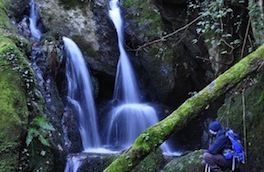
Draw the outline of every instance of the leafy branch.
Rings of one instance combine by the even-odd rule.
[[[47,138],[50,131],[55,131],[54,127],[49,123],[47,122],[46,118],[42,116],[37,116],[39,117],[34,118],[32,122],[30,124],[27,135],[26,140],[26,145],[29,146],[32,142],[33,139],[36,138],[44,145],[49,147],[51,146]]]

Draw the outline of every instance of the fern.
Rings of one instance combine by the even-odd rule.
[[[33,139],[36,138],[44,145],[49,147],[51,146],[47,138],[49,130],[50,131],[55,131],[54,127],[49,123],[48,122],[45,117],[41,116],[37,116],[39,117],[34,118],[30,125],[28,129],[26,140],[26,145],[29,146],[32,142]]]

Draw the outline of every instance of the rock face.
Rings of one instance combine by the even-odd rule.
[[[14,0],[5,0],[7,9],[8,9],[7,14],[8,12],[8,16],[10,16],[13,20],[17,22],[22,20],[22,18],[26,11],[29,10],[29,6],[30,0],[22,0],[18,1]]]
[[[74,154],[69,154],[68,156],[69,160],[70,158],[74,158],[79,160],[80,166],[78,169],[79,172],[101,172],[113,161],[120,155],[118,154],[111,154],[81,153],[78,153]],[[131,171],[134,172],[147,172],[145,171],[151,172],[155,172],[161,170],[165,162],[165,160],[160,149],[157,150],[149,155],[138,165]]]
[[[178,157],[175,158],[165,165],[164,169],[162,170],[165,172],[176,172],[174,171],[181,172],[200,172],[204,170],[202,164],[201,166],[202,158],[202,154],[206,151],[202,150],[196,150],[196,151],[188,153],[188,154]]]
[[[16,171],[19,163],[19,151],[21,147],[21,143],[20,141],[21,137],[25,135],[28,112],[27,106],[26,97],[23,81],[20,76],[19,72],[13,70],[9,61],[3,56],[7,53],[6,49],[8,46],[4,45],[3,39],[0,39],[0,74],[0,91],[1,89],[0,98],[1,107],[0,110],[0,160],[0,171]]]
[[[171,100],[172,94],[179,97],[186,98],[186,93],[190,92],[191,90],[201,88],[203,80],[197,77],[203,78],[209,67],[200,63],[196,60],[193,60],[197,54],[202,56],[207,52],[202,52],[196,46],[188,43],[194,36],[191,32],[185,37],[183,43],[178,43],[180,34],[167,38],[165,42],[160,38],[173,31],[171,27],[171,21],[165,22],[163,17],[167,17],[164,12],[169,9],[160,9],[158,4],[153,1],[134,1],[126,0],[121,3],[122,13],[124,17],[124,22],[125,42],[130,59],[138,77],[138,81],[143,88],[146,96],[154,101],[162,101],[166,103],[170,103],[175,102],[175,99]],[[108,16],[107,5],[106,1],[97,0],[93,2],[76,2],[76,3],[57,0],[45,2],[47,1],[36,0],[42,21],[47,31],[53,32],[57,32],[70,37],[78,44],[88,61],[90,68],[95,72],[96,76],[99,80],[110,81],[106,84],[113,84],[114,76],[116,71],[117,61],[119,56],[117,42],[116,32]],[[170,13],[170,19],[179,14]],[[177,28],[181,27],[184,23],[177,23]],[[103,93],[105,86],[101,84],[101,90]],[[155,43],[150,43],[154,40],[159,40]],[[185,9],[180,9],[183,14]]]
[[[45,1],[37,0],[36,3],[43,23],[45,27],[47,32],[57,32],[65,36],[71,37],[78,45],[82,50],[83,54],[87,57],[90,67],[95,70],[99,72],[105,73],[108,75],[114,75],[116,70],[116,65],[118,56],[117,52],[117,44],[115,35],[115,31],[107,15],[107,6],[106,1],[97,1],[93,4],[89,2],[80,2],[74,6],[71,5],[70,2],[65,2],[57,0],[51,1]],[[116,45],[116,47],[110,46],[108,45]],[[114,49],[116,53],[111,53]]]
[[[24,41],[17,36],[12,34],[15,30],[6,14],[6,7],[4,1],[0,1],[0,18],[1,22],[0,27],[0,74],[0,105],[1,103],[0,112],[0,171],[17,171],[19,164],[19,153],[21,149],[22,144],[21,139],[25,138],[26,129],[26,125],[28,121],[29,110],[27,104],[25,81],[22,76],[22,72],[27,72],[23,75],[30,78],[30,71],[29,64],[23,56],[24,50],[26,50],[27,45],[26,41]],[[22,47],[17,46],[16,43],[21,46]],[[19,50],[20,47],[22,51]]]

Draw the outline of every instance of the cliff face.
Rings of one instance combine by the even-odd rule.
[[[0,115],[0,150],[1,153],[0,158],[0,171],[14,171],[18,168],[19,153],[22,145],[21,140],[22,137],[25,136],[26,128],[27,121],[29,112],[28,112],[24,82],[22,78],[20,73],[12,68],[12,65],[9,59],[13,53],[12,47],[16,49],[18,48],[13,44],[11,40],[1,38],[0,41],[0,87],[1,91],[0,96],[0,104],[1,102]],[[21,56],[15,53],[13,58],[21,58]],[[3,36],[1,33],[1,37]]]
[[[206,56],[206,51],[202,44],[197,45],[188,43],[195,37],[195,33],[186,30],[187,33],[180,33],[163,40],[162,37],[173,31],[170,21],[164,21],[164,14],[167,10],[154,1],[127,1],[120,1],[124,22],[125,42],[127,50],[129,53],[131,62],[137,74],[139,82],[148,96],[155,101],[163,101],[169,104],[177,104],[186,98],[186,94],[192,90],[202,88],[204,82],[210,78],[206,73],[210,73],[210,65],[206,64],[199,60],[195,60],[196,55]],[[38,7],[42,21],[47,32],[56,32],[71,37],[80,47],[87,59],[90,67],[100,80],[104,80],[109,85],[113,85],[113,82],[119,55],[118,50],[116,33],[108,15],[108,5],[106,1],[97,0],[91,1],[76,2],[57,0],[47,2],[39,0],[36,3]],[[170,13],[170,18],[174,18],[176,14],[180,17],[186,16],[186,3],[180,3],[180,8],[175,5],[179,11],[176,13]],[[175,22],[173,24],[174,29],[182,27],[186,22],[180,18],[179,23]],[[170,98],[172,94],[181,98],[176,102]],[[101,92],[108,90],[102,85]],[[181,38],[181,34],[185,35]]]
[[[13,40],[17,36],[12,34],[16,31],[15,30],[6,14],[6,7],[4,1],[0,1],[0,33],[0,78],[0,105],[1,103],[0,112],[0,153],[1,151],[0,160],[0,171],[14,171],[18,168],[19,162],[19,153],[22,145],[21,138],[25,137],[26,127],[29,112],[28,111],[26,95],[26,91],[24,83],[24,79],[22,77],[22,70],[24,72],[31,69],[28,68],[29,64],[24,57],[24,52],[19,50],[19,49],[15,43],[20,43]],[[21,38],[21,44],[23,41]]]

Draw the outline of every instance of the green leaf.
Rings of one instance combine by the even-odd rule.
[[[40,153],[40,155],[45,156],[46,152],[47,151],[42,150]]]
[[[33,128],[29,128],[28,131],[26,139],[26,145],[29,146],[33,139],[33,138],[38,136],[39,135],[40,135],[39,131],[37,129]]]
[[[37,117],[32,121],[32,124],[38,126],[43,129],[53,131],[55,131],[54,127],[50,124],[48,123],[45,117],[41,116]]]
[[[41,143],[46,146],[50,147],[51,146],[48,141],[47,139],[46,139],[41,135],[40,134],[38,138]]]
[[[26,145],[29,146],[33,139],[33,136],[32,135],[28,133],[27,137],[26,138]]]
[[[225,11],[228,12],[232,12],[234,11],[230,8],[229,8]]]

